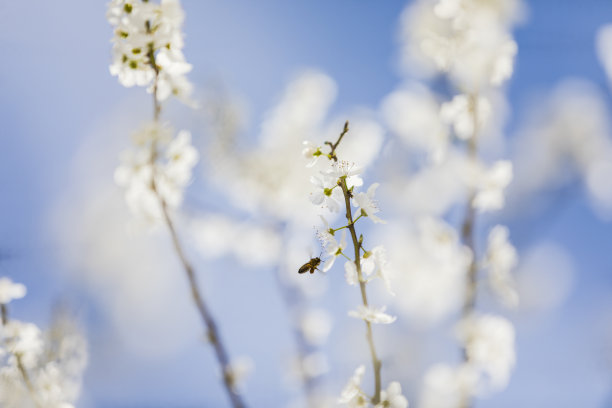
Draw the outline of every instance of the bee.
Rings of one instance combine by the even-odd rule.
[[[302,274],[309,271],[312,275],[317,268],[321,262],[321,261],[320,257],[316,257],[311,259],[299,268],[298,273]]]

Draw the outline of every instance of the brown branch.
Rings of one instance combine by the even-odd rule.
[[[327,141],[326,140],[325,144],[330,146],[331,150],[329,154],[328,155],[329,158],[335,162],[339,161],[338,160],[337,155],[336,157],[335,151],[343,138],[348,132],[349,130],[349,121],[347,120],[344,125],[344,127],[338,138],[336,142],[334,143]]]
[[[171,236],[174,248],[183,267],[186,273],[190,287],[192,298],[203,322],[207,329],[207,337],[214,349],[216,358],[222,370],[223,380],[225,388],[234,408],[242,408],[246,407],[240,395],[236,390],[235,378],[230,365],[230,359],[222,341],[215,321],[203,297],[200,292],[196,275],[194,269],[187,259],[181,245],[174,225],[169,215],[167,206],[165,202],[155,190],[160,201],[165,221]]]
[[[215,321],[203,297],[200,292],[196,275],[193,267],[186,257],[168,210],[167,204],[164,199],[160,195],[155,182],[155,177],[153,177],[151,183],[151,188],[158,198],[162,211],[164,219],[170,233],[175,251],[185,271],[188,280],[193,301],[207,330],[207,337],[214,349],[216,358],[222,370],[223,383],[231,403],[234,408],[245,408],[246,406],[236,388],[235,377],[232,371],[228,354],[222,341]],[[160,70],[155,60],[155,52],[153,44],[149,44],[148,54],[149,58],[149,63],[155,72],[153,88],[153,96],[154,122],[159,122],[161,111],[161,105],[157,97],[159,76]],[[156,156],[156,147],[154,142],[152,149],[151,163],[153,166]],[[149,24],[146,28],[150,31]]]

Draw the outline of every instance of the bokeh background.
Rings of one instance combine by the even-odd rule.
[[[157,407],[226,406],[211,351],[202,344],[202,331],[187,295],[187,287],[164,233],[141,239],[127,233],[131,219],[112,177],[119,152],[128,145],[130,132],[150,117],[151,100],[141,89],[125,89],[109,74],[111,29],[105,18],[106,2],[67,0],[60,2],[0,2],[0,110],[2,141],[0,152],[0,273],[28,286],[28,297],[11,305],[14,316],[45,326],[56,303],[68,303],[80,320],[90,343],[90,359],[79,407]],[[612,237],[610,203],[589,180],[571,149],[560,154],[554,165],[544,168],[545,159],[528,154],[545,132],[577,130],[575,149],[580,150],[583,129],[610,141],[611,84],[596,53],[596,33],[601,26],[612,21],[612,3],[605,0],[540,0],[528,3],[526,19],[514,33],[519,49],[513,78],[507,86],[509,112],[504,131],[508,147],[503,154],[514,161],[516,177],[509,194],[507,209],[494,217],[507,223],[521,259],[517,273],[523,304],[509,315],[517,330],[517,365],[507,390],[478,402],[480,407],[612,407]],[[191,129],[198,148],[208,148],[215,136],[205,108],[227,99],[237,107],[237,144],[246,149],[255,146],[269,112],[278,103],[288,82],[305,70],[316,69],[334,79],[338,94],[327,114],[339,122],[357,110],[375,117],[382,100],[405,79],[399,64],[398,29],[405,1],[348,0],[289,2],[277,0],[184,0],[187,60],[195,66],[190,76],[203,107],[195,111],[170,103],[165,113],[175,126]],[[200,251],[193,244],[189,252],[200,269],[203,287],[233,356],[248,356],[255,368],[243,387],[251,406],[285,406],[300,395],[286,371],[293,348],[289,316],[277,288],[273,255],[282,250],[283,236],[264,235],[265,245],[245,250],[240,257],[223,248]],[[307,276],[329,287],[315,306],[330,310],[334,324],[326,347],[330,369],[326,377],[331,392],[336,394],[361,360],[362,326],[345,315],[358,298],[343,282],[341,267],[336,274]],[[389,356],[402,349],[402,360],[388,362],[399,374],[410,401],[418,400],[420,368],[431,362],[453,358],[453,345],[443,324],[425,329],[400,313],[401,326],[387,342]],[[186,230],[195,225],[187,221],[213,214],[251,225],[271,225],[237,205],[215,186],[215,175],[205,153],[185,200]],[[312,239],[300,256],[306,259],[320,250]],[[366,179],[384,181],[386,174],[375,167]],[[385,132],[382,152],[399,142]],[[416,361],[417,350],[425,350],[425,361]]]

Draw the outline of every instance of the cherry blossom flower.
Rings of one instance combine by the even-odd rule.
[[[361,213],[368,217],[375,223],[387,223],[375,215],[379,210],[377,203],[374,199],[375,192],[379,185],[379,183],[373,183],[368,189],[366,193],[360,192],[354,195],[354,205],[360,209]]]
[[[332,212],[340,212],[341,204],[344,200],[340,187],[337,184],[337,179],[324,174],[323,177],[312,176],[310,179],[311,183],[317,188],[315,192],[311,193],[310,198],[311,202],[316,205],[320,205],[327,208]]]
[[[402,32],[404,50],[403,59],[407,69],[422,74],[432,74],[437,71],[446,72],[451,80],[458,88],[474,90],[490,86],[499,86],[512,75],[517,46],[509,31],[512,25],[520,19],[521,12],[520,1],[514,1],[443,0],[433,3],[429,0],[419,0],[411,4],[403,15]]]
[[[402,394],[401,385],[395,381],[390,383],[386,390],[381,391],[381,402],[374,407],[376,408],[408,408],[408,400]]]
[[[17,283],[13,283],[11,279],[3,276],[0,280],[0,304],[8,304],[13,300],[22,298],[25,296],[27,291],[25,285]]]
[[[123,86],[148,86],[151,93],[155,85],[157,100],[162,101],[173,95],[187,104],[192,104],[190,97],[192,86],[185,76],[193,68],[185,60],[182,50],[184,44],[181,29],[185,17],[178,0],[163,0],[159,3],[144,1],[113,0],[108,6],[107,19],[114,29],[113,46],[113,61],[110,67],[110,73],[117,77]],[[153,86],[156,75],[158,79]]]
[[[324,243],[326,253],[329,257],[326,261],[322,269],[323,273],[329,271],[333,265],[337,257],[342,254],[342,251],[346,248],[347,244],[346,237],[346,230],[343,229],[341,237],[340,242],[337,241],[333,235],[328,233],[323,235],[325,240]]]
[[[440,111],[440,116],[442,121],[453,126],[454,131],[458,138],[465,140],[472,138],[477,131],[483,128],[491,114],[491,104],[486,98],[482,97],[473,98],[465,94],[455,95],[452,101],[442,104]],[[477,128],[475,128],[475,121],[474,116],[476,119]]]
[[[477,191],[472,203],[473,207],[481,211],[485,211],[498,210],[502,208],[505,202],[504,193],[505,188],[509,185],[512,180],[513,172],[513,167],[510,161],[501,160],[497,162],[489,169],[480,171],[476,176],[475,182]]]
[[[362,365],[357,368],[349,381],[342,391],[337,403],[343,404],[350,408],[364,408],[369,406],[369,399],[361,388],[361,384],[365,371],[365,366]]]
[[[389,324],[394,322],[397,318],[392,316],[385,313],[386,306],[379,307],[375,307],[369,306],[359,305],[357,309],[353,311],[349,311],[348,316],[364,320],[371,323],[384,324]]]
[[[160,199],[171,209],[177,208],[182,202],[184,190],[191,180],[192,170],[198,160],[199,155],[191,144],[191,136],[189,132],[181,131],[173,140],[171,131],[168,127],[155,123],[145,125],[133,138],[137,145],[122,153],[121,158],[122,163],[115,171],[115,182],[126,189],[126,202],[133,213],[155,222],[162,219],[163,214]]]
[[[364,170],[352,162],[341,160],[343,161],[333,162],[330,168],[324,173],[337,181],[341,178],[346,178],[347,189],[351,189],[353,187],[359,187],[363,185],[363,181],[359,175]]]
[[[491,229],[488,238],[488,244],[483,266],[488,269],[488,280],[491,287],[505,305],[509,307],[516,307],[518,304],[518,295],[515,286],[514,280],[511,273],[518,263],[518,258],[516,250],[508,240],[509,232],[507,227],[501,225],[497,225]]]
[[[303,141],[304,148],[302,151],[303,156],[307,159],[310,159],[306,167],[313,167],[317,163],[319,159],[323,154],[321,151],[321,147],[316,145],[309,141]]]
[[[2,327],[1,334],[6,350],[13,356],[19,355],[22,363],[28,369],[35,367],[38,363],[38,359],[43,350],[44,342],[43,344],[42,333],[38,327],[31,323],[26,323],[15,320],[10,320],[7,324]]]
[[[467,361],[479,374],[479,394],[485,393],[489,390],[500,390],[505,388],[508,384],[511,372],[514,367],[516,359],[515,352],[515,332],[512,323],[503,317],[491,315],[476,315],[462,321],[457,328],[457,334],[460,340],[466,345]]]

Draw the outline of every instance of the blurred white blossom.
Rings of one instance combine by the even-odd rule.
[[[171,209],[177,208],[182,202],[184,190],[191,180],[192,169],[197,162],[199,156],[196,150],[191,146],[191,134],[186,131],[181,131],[173,139],[171,129],[166,126],[153,122],[145,125],[140,131],[135,133],[133,138],[135,145],[129,150],[124,151],[121,156],[122,164],[116,169],[114,177],[117,184],[126,189],[126,201],[131,211],[136,215],[153,222],[161,220],[163,216],[161,199]]]
[[[502,160],[496,162],[488,169],[480,166],[476,166],[476,172],[474,175],[473,182],[475,185],[476,193],[472,202],[473,207],[483,212],[488,211],[499,210],[504,206],[505,200],[504,191],[512,180],[513,168],[511,161]]]
[[[456,367],[446,364],[436,364],[427,370],[424,379],[423,390],[421,395],[419,408],[455,408],[459,406],[463,403],[465,397],[472,394],[477,382],[476,374],[472,367],[466,364]]]
[[[408,408],[408,400],[402,394],[401,385],[395,381],[390,383],[386,390],[381,391],[381,402],[374,407],[376,408]]]
[[[440,219],[429,217],[424,217],[418,220],[415,230],[409,231],[396,231],[390,234],[387,246],[391,262],[394,292],[401,294],[393,298],[398,310],[423,323],[433,323],[439,321],[455,311],[460,305],[464,295],[462,289],[466,278],[466,272],[472,260],[472,252],[460,242],[456,230]]]
[[[472,138],[486,124],[488,119],[491,114],[491,105],[488,99],[481,96],[475,97],[462,94],[455,96],[451,101],[442,104],[440,110],[440,117],[443,122],[453,126],[454,131],[458,138],[465,140]]]
[[[375,214],[379,212],[378,204],[375,200],[375,192],[379,185],[379,183],[373,183],[368,189],[366,193],[362,192],[355,193],[353,198],[354,204],[359,210],[363,214],[371,219],[375,223],[385,223],[385,221],[381,219],[377,216]]]
[[[496,225],[489,233],[486,255],[482,266],[488,269],[488,282],[493,290],[504,304],[509,307],[516,307],[519,301],[514,280],[512,273],[518,262],[518,256],[516,250],[509,241],[509,232],[507,227],[500,225]]]
[[[386,313],[386,306],[378,307],[359,305],[357,308],[357,310],[349,311],[348,316],[356,318],[361,319],[367,322],[379,324],[389,324],[394,322],[397,318]]]
[[[498,86],[510,77],[513,71],[514,58],[517,52],[517,46],[510,33],[513,24],[520,18],[521,4],[518,0],[508,1],[446,0],[437,2],[430,0],[419,0],[409,5],[403,13],[401,37],[403,48],[402,60],[407,68],[420,74],[431,75],[437,72],[445,72],[459,89],[476,90],[488,86]]]
[[[365,371],[365,366],[362,365],[357,368],[349,381],[342,391],[337,403],[345,405],[349,408],[364,408],[369,406],[369,399],[361,388],[361,384]]]
[[[48,331],[43,332],[35,324],[23,322],[9,317],[7,322],[0,325],[0,406],[8,408],[32,408],[36,407],[69,408],[79,398],[83,374],[87,363],[87,343],[81,332],[72,321],[67,318],[56,320]]]
[[[506,388],[516,361],[515,350],[515,334],[514,327],[511,322],[502,317],[491,315],[475,315],[460,322],[457,328],[457,335],[465,346],[467,355],[467,362],[479,375],[479,382],[477,386],[477,392],[482,395],[492,391],[496,391]]]
[[[0,280],[0,304],[8,304],[13,300],[23,298],[26,294],[27,291],[25,286],[23,284],[15,283],[9,278],[3,276]]]
[[[539,194],[563,187],[573,181],[579,180],[585,185],[594,208],[601,217],[609,218],[612,213],[612,184],[606,175],[608,169],[612,167],[612,142],[610,138],[610,124],[607,104],[601,91],[592,83],[582,80],[573,79],[564,81],[542,100],[538,101],[530,110],[531,115],[517,132],[514,152],[516,172],[511,194],[514,206],[522,205],[526,202],[536,203]]]

